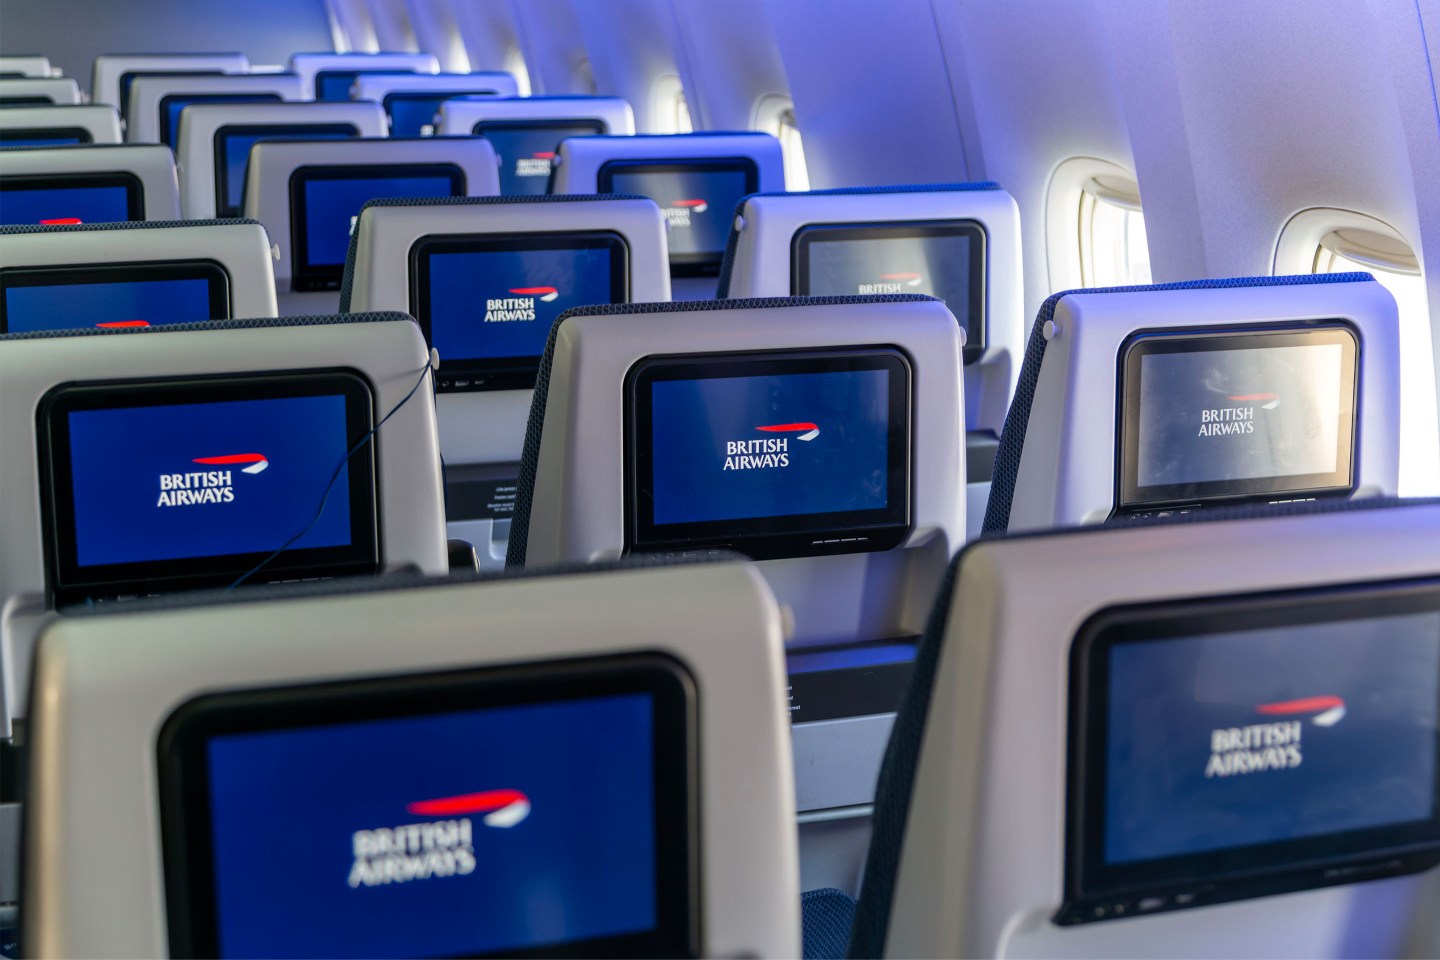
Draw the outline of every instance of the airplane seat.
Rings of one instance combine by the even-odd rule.
[[[19,224],[0,228],[0,334],[85,328],[126,328],[277,315],[269,240],[261,224],[248,220],[187,220],[47,225]]]
[[[80,144],[116,144],[122,142],[120,120],[117,110],[109,105],[92,103],[83,105],[25,106],[0,106],[0,149],[34,146],[64,146]]]
[[[647,303],[574,309],[555,320],[540,366],[526,431],[507,557],[509,567],[598,560],[635,553],[696,554],[726,547],[753,557],[794,622],[788,650],[804,887],[856,890],[879,760],[931,599],[950,556],[964,539],[963,375],[960,330],[949,310],[934,298],[904,295]]]
[[[1396,493],[1398,469],[1398,322],[1395,301],[1370,275],[1352,273],[1204,280],[1146,286],[1084,289],[1053,294],[1041,307],[1029,336],[1015,394],[1001,434],[983,529],[987,533],[1102,522],[1113,516],[1211,509],[1218,505]]]
[[[1434,546],[1440,536],[1440,500],[1373,499],[1214,509],[1171,518],[988,537],[969,544],[949,567],[887,750],[877,794],[874,830],[848,954],[853,957],[907,956],[1188,957],[1247,956],[1306,957],[1403,956],[1402,943],[1426,936],[1423,895],[1436,876],[1415,876],[1440,862],[1440,804],[1436,803],[1437,706],[1440,702],[1440,592]]]
[[[287,71],[301,77],[303,99],[321,102],[337,102],[351,100],[351,87],[359,77],[374,74],[437,74],[440,70],[439,60],[433,54],[400,52],[339,52],[297,52],[288,59]]]
[[[62,76],[60,71],[52,67],[48,57],[37,55],[0,55],[0,75],[12,76],[16,78],[27,78],[42,79]]]
[[[416,323],[404,314],[380,313],[300,318],[258,318],[160,326],[13,333],[0,336],[0,502],[7,526],[0,550],[0,691],[4,701],[0,736],[9,736],[9,719],[25,715],[25,679],[36,632],[60,610],[132,603],[131,597],[255,581],[355,576],[413,569],[443,575],[448,569],[434,407],[423,388],[429,373],[429,354]],[[215,526],[197,524],[195,510],[204,510]]]
[[[0,79],[0,107],[13,106],[79,105],[84,102],[78,83],[72,78],[46,77],[42,78],[12,78]],[[0,69],[0,76],[6,72]]]
[[[214,75],[245,74],[252,70],[247,57],[240,53],[202,53],[198,54],[108,54],[97,56],[92,64],[90,95],[93,103],[113,106],[124,115],[128,106],[131,83],[139,76],[162,74]]]
[[[483,136],[494,145],[501,164],[501,191],[503,195],[544,195],[547,191],[559,145],[565,138],[598,135],[634,135],[635,124],[632,106],[621,97],[565,96],[495,97],[456,98],[440,104],[438,133]]]
[[[283,102],[301,100],[301,81],[293,74],[263,73],[247,73],[230,75],[158,74],[137,76],[131,84],[127,104],[125,138],[128,143],[159,143],[173,148],[179,146],[178,130],[185,106],[197,103]]]
[[[802,954],[804,960],[826,960],[845,957],[857,903],[856,899],[844,891],[836,888],[823,888],[804,892],[801,896]]]
[[[678,300],[713,299],[733,217],[743,196],[783,191],[785,183],[783,158],[778,139],[765,132],[703,132],[671,135],[591,136],[563,140],[558,150],[550,188],[552,193],[634,193],[651,197],[661,208],[669,225],[669,243],[673,296]]]
[[[966,332],[967,515],[971,537],[978,533],[990,487],[991,466],[1024,351],[1023,291],[1019,215],[1014,199],[993,181],[837,189],[754,195],[743,199],[736,210],[722,264],[717,297],[797,296],[910,292],[936,296],[946,301]]]
[[[101,144],[84,146],[54,147],[37,146],[0,149],[0,225],[43,223],[48,220],[89,223],[135,220],[172,221],[180,219],[178,183],[173,153],[167,148],[159,145]]]
[[[412,313],[440,357],[437,404],[450,535],[475,543],[483,569],[504,567],[519,467],[535,377],[553,319],[571,307],[601,303],[665,301],[670,296],[664,220],[654,202],[636,195],[563,195],[377,200],[366,204],[351,234],[340,298],[340,311],[400,310]]]
[[[42,638],[35,668],[22,925],[27,952],[39,955],[491,955],[542,951],[570,956],[798,956],[800,939],[791,760],[786,725],[781,612],[753,567],[732,558],[716,563],[625,562],[584,570],[255,588],[250,596],[173,598],[56,621]]]
[[[240,215],[244,208],[244,190],[251,147],[259,140],[329,140],[386,136],[386,119],[382,107],[374,102],[346,102],[340,103],[300,102],[264,103],[199,103],[186,106],[178,132],[177,162],[184,216],[197,219]]]
[[[356,77],[350,92],[350,99],[378,101],[383,105],[390,122],[389,135],[395,137],[416,137],[434,134],[437,123],[437,115],[444,100],[462,96],[481,96],[512,97],[518,95],[517,83],[513,75],[502,71],[478,71],[464,74],[361,74]]]
[[[257,143],[251,150],[244,192],[244,214],[266,224],[271,236],[277,286],[283,315],[335,311],[351,233],[364,204],[373,198],[495,196],[499,191],[495,154],[490,145],[480,138],[427,137],[418,139],[350,138],[333,141],[285,141]]]

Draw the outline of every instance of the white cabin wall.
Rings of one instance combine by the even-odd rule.
[[[967,0],[930,0],[949,69],[971,180],[995,180],[1015,198],[1021,213],[1026,309],[1031,316],[1056,285],[1050,276],[1046,240],[1047,196],[1056,167],[1072,157],[1096,158],[1134,172],[1124,111],[1112,66],[1108,39],[1089,0],[1059,4],[1046,0],[1010,0],[1004,3],[984,3]],[[1042,60],[1016,56],[1016,50],[1045,50]]]
[[[419,52],[415,31],[412,28],[405,0],[366,0],[381,50],[387,52]]]
[[[765,0],[800,122],[812,188],[822,188],[958,181],[969,179],[955,102],[932,11],[927,0],[892,0],[872,6],[860,4],[846,9],[829,0]]]
[[[785,68],[765,0],[727,0],[722,4],[711,0],[672,0],[678,40],[683,53],[681,64],[685,93],[695,129],[734,130],[759,129],[759,108],[766,98],[792,99]]]
[[[466,73],[471,69],[469,60],[454,11],[454,0],[405,0],[405,6],[415,37],[418,51],[436,55],[443,73]]]
[[[533,93],[549,95],[588,95],[596,93],[589,53],[575,15],[572,0],[511,0],[513,22],[517,31],[519,46],[526,61]]]
[[[623,97],[633,107],[638,134],[672,132],[665,115],[667,105],[657,95],[667,78],[678,83],[682,75],[677,44],[674,12],[668,0],[577,0],[573,7],[587,49],[598,94]]]
[[[332,31],[335,35],[334,45],[337,52],[379,52],[379,44],[369,9],[364,0],[325,0],[325,5],[330,18]],[[292,52],[311,52],[298,50]]]
[[[507,57],[519,44],[512,5],[508,0],[454,0],[452,11],[471,70],[480,71],[505,70]]]

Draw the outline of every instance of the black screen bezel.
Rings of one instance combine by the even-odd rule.
[[[216,218],[238,218],[243,211],[245,195],[242,185],[240,206],[234,208],[228,204],[228,169],[226,148],[229,138],[258,135],[263,139],[267,135],[288,140],[303,140],[307,135],[320,134],[343,133],[352,138],[360,137],[360,131],[354,124],[346,122],[298,123],[259,123],[223,124],[215,129],[212,139]],[[248,177],[248,155],[244,174]]]
[[[158,103],[158,141],[164,145],[174,147],[178,145],[178,116],[175,130],[172,135],[168,121],[168,109],[172,101],[178,99],[186,101],[185,106],[193,104],[238,103],[266,103],[283,102],[283,97],[278,93],[267,91],[244,92],[238,91],[230,93],[216,92],[205,92],[201,93],[176,91],[162,96]],[[184,107],[180,109],[182,116]]]
[[[297,167],[290,176],[289,185],[292,290],[298,291],[334,290],[340,288],[345,268],[344,260],[334,264],[311,264],[308,259],[309,224],[307,215],[306,190],[309,183],[321,181],[379,179],[412,177],[445,178],[449,180],[451,198],[466,196],[467,180],[464,170],[455,162],[432,162],[428,163],[386,163],[333,165],[315,164]]]
[[[0,146],[4,146],[8,143],[12,145],[23,145],[16,142],[35,139],[56,140],[54,139],[74,140],[74,143],[43,144],[38,146],[54,148],[88,144],[93,143],[93,137],[88,128],[73,126],[0,128]]]
[[[388,678],[314,683],[197,696],[174,709],[161,728],[156,747],[161,832],[170,956],[220,956],[208,785],[207,743],[215,736],[490,709],[537,702],[552,703],[644,692],[652,697],[656,860],[656,928],[649,932],[499,951],[489,956],[590,956],[643,957],[698,956],[700,949],[700,815],[698,690],[686,666],[660,652],[416,674]]]
[[[1109,607],[1093,615],[1080,628],[1070,649],[1065,862],[1065,900],[1053,921],[1065,925],[1126,916],[1141,911],[1178,909],[1416,872],[1440,862],[1440,737],[1436,740],[1437,758],[1431,820],[1203,852],[1111,866],[1104,861],[1108,709],[1108,655],[1115,645],[1205,636],[1217,633],[1440,612],[1440,578],[1411,581]]]
[[[361,373],[343,368],[273,374],[67,383],[53,388],[38,402],[36,417],[48,598],[57,606],[99,597],[147,594],[228,585],[270,556],[272,551],[98,565],[83,568],[78,564],[68,414],[82,410],[188,404],[340,394],[345,397],[347,441],[352,449],[374,426],[373,390]],[[289,549],[270,560],[256,582],[371,574],[379,570],[379,498],[374,438],[348,460],[351,543],[347,546]]]
[[[67,189],[119,187],[126,191],[127,221],[145,220],[143,183],[137,175],[124,171],[101,173],[24,174],[0,176],[0,201],[7,192],[22,192],[32,190],[63,190]]]
[[[46,106],[57,105],[52,98],[40,95],[26,96],[6,96],[0,95],[0,108],[8,108],[30,106]]]
[[[614,193],[614,179],[618,175],[680,174],[685,173],[743,173],[746,179],[741,198],[759,191],[759,164],[751,157],[726,157],[721,158],[700,158],[680,161],[666,160],[608,160],[601,165],[597,174],[597,193]],[[726,243],[722,241],[721,248],[713,252],[687,253],[669,252],[670,269],[672,277],[714,277],[719,275]]]
[[[834,349],[650,356],[635,363],[626,374],[624,389],[625,553],[730,549],[757,560],[888,550],[900,544],[911,530],[913,421],[912,362],[904,351],[893,344]],[[886,483],[890,501],[883,510],[836,512],[657,525],[653,518],[653,408],[643,401],[656,381],[730,378],[865,370],[884,369],[889,373],[889,417]]]
[[[318,70],[312,77],[313,102],[347,102],[352,100],[348,88],[346,98],[338,100],[329,100],[321,97],[321,87],[329,80],[342,77],[349,79],[352,87],[355,80],[361,76],[394,75],[406,76],[421,75],[416,69],[400,66],[352,70],[347,68]]]
[[[128,122],[129,114],[129,104],[133,81],[145,77],[210,77],[227,75],[220,69],[198,69],[183,68],[172,70],[144,68],[122,72],[117,79],[120,103],[118,109],[122,121]]]
[[[419,324],[427,343],[432,343],[432,306],[430,298],[430,257],[436,254],[465,253],[501,253],[591,249],[608,249],[610,253],[610,303],[628,303],[630,296],[630,253],[628,241],[617,231],[595,230],[534,233],[457,235],[428,235],[420,238],[411,246],[409,254],[409,283],[410,309]],[[441,392],[467,392],[534,389],[542,354],[517,357],[440,359]]]
[[[468,96],[497,96],[499,91],[489,90],[473,90],[457,91],[446,89],[427,90],[423,88],[407,88],[392,90],[383,95],[381,103],[392,125],[392,137],[393,135],[393,123],[392,104],[396,101],[412,101],[437,99],[441,101]]]
[[[1264,327],[1216,327],[1186,330],[1139,330],[1125,339],[1118,352],[1115,476],[1116,511],[1146,510],[1205,502],[1230,503],[1259,500],[1346,496],[1356,489],[1360,407],[1361,333],[1346,321],[1334,320],[1278,324]],[[1144,356],[1155,354],[1191,353],[1317,345],[1334,341],[1342,347],[1342,392],[1348,376],[1350,418],[1346,419],[1345,395],[1341,397],[1341,429],[1337,435],[1337,470],[1327,474],[1223,480],[1147,487],[1138,486],[1141,369]]]
[[[843,223],[812,223],[801,226],[791,237],[791,296],[810,296],[810,245],[817,243],[945,238],[963,236],[970,239],[972,252],[969,264],[969,301],[965,306],[969,317],[978,319],[978,323],[958,325],[968,334],[962,360],[968,365],[977,361],[985,349],[988,339],[987,291],[985,282],[988,259],[988,236],[983,224],[973,219],[956,218],[948,220],[931,220]],[[979,332],[972,332],[971,327],[977,327]]]
[[[211,260],[192,260],[105,264],[20,267],[0,267],[0,334],[9,332],[8,291],[13,288],[39,286],[83,286],[95,284],[180,280],[206,280],[208,285],[210,320],[229,319],[231,315],[230,282],[228,273],[221,264]]]

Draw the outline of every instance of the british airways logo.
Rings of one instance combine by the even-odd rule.
[[[1269,392],[1258,393],[1227,395],[1228,406],[1202,409],[1198,436],[1210,437],[1240,434],[1254,433],[1256,409],[1274,410],[1281,404],[1280,394]]]
[[[179,507],[233,502],[235,498],[232,469],[159,474],[157,507]],[[203,466],[230,467],[248,475],[258,474],[268,469],[269,461],[262,453],[240,453],[194,458],[192,462]]]
[[[517,157],[515,175],[519,177],[532,177],[549,176],[556,153],[552,151],[542,151],[533,153],[526,157]]]
[[[674,228],[688,228],[692,226],[692,216],[707,213],[709,208],[707,200],[697,198],[675,200],[661,210],[670,226]]]
[[[76,225],[84,223],[81,218],[69,217],[63,218],[43,219],[39,221],[39,225]]]
[[[513,789],[499,789],[411,802],[405,811],[413,816],[445,818],[353,832],[351,843],[353,861],[347,883],[352,889],[468,875],[476,870],[477,862],[474,847],[474,826],[467,814],[478,814],[484,827],[509,830],[528,818],[531,809],[529,799],[523,792]]]
[[[96,324],[96,328],[109,329],[140,328],[150,326],[149,321],[137,319],[135,320],[129,320],[102,322]]]
[[[755,431],[771,435],[766,437],[727,441],[723,471],[789,467],[790,463],[790,439],[806,442],[814,441],[820,434],[820,428],[815,422],[798,422],[756,426]]]
[[[1340,696],[1321,695],[1258,705],[1255,709],[1256,716],[1267,718],[1266,722],[1212,730],[1210,738],[1210,757],[1204,774],[1208,778],[1233,776],[1294,768],[1302,765],[1305,723],[1324,729],[1332,728],[1346,716],[1346,704]]]
[[[560,295],[558,288],[551,286],[530,286],[508,289],[509,297],[486,299],[486,311],[483,322],[490,323],[523,322],[533,321],[537,318],[536,309],[537,301],[547,303],[555,301]]]
[[[924,281],[923,273],[915,272],[896,272],[881,274],[878,282],[857,284],[857,293],[864,295],[889,294],[895,294],[902,293],[906,287],[911,288],[919,287]]]

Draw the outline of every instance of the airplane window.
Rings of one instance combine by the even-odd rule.
[[[1146,233],[1138,187],[1134,182],[1107,173],[1093,176],[1082,188],[1079,205],[1079,228],[1082,287],[1104,287],[1152,283],[1152,278]]]
[[[808,191],[810,187],[802,137],[793,108],[780,113],[777,134],[783,152],[786,189],[790,191]]]
[[[532,92],[531,83],[525,56],[518,46],[512,46],[505,57],[503,69],[514,77],[517,85],[518,95],[523,96],[530,96]]]
[[[682,92],[676,96],[674,103],[675,117],[675,132],[680,133],[686,133],[693,132],[693,124],[687,102]]]
[[[673,75],[659,77],[652,88],[651,107],[655,133],[670,134],[693,132],[693,123],[680,78]]]
[[[584,95],[597,95],[598,87],[594,78],[592,67],[589,58],[583,58],[576,62],[574,70],[574,80],[577,93]]]
[[[1400,351],[1400,373],[1402,388],[1402,437],[1434,437],[1440,434],[1436,406],[1429,385],[1434,382],[1432,354],[1417,341],[1429,333],[1429,315],[1426,288],[1417,257],[1403,240],[1396,236],[1357,227],[1346,227],[1328,232],[1314,249],[1312,273],[1328,273],[1358,271],[1370,273],[1396,299],[1403,339],[1411,346]],[[1440,492],[1440,449],[1432,442],[1401,442],[1400,487],[1401,495],[1426,495]],[[1413,426],[1405,420],[1414,417]]]

